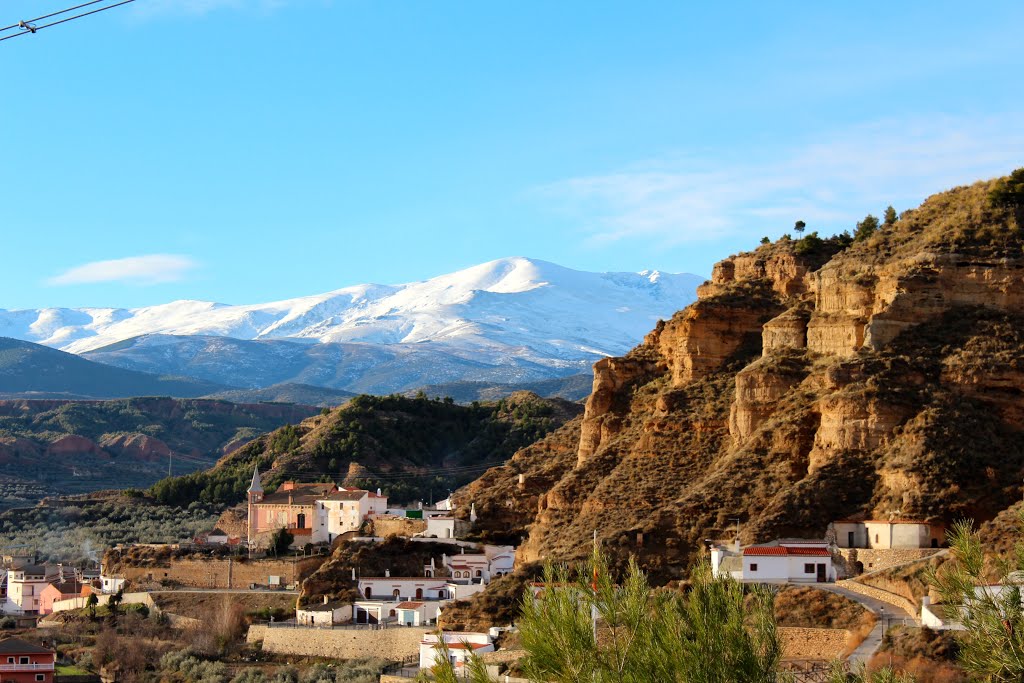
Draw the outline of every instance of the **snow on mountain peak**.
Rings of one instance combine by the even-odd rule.
[[[315,342],[355,342],[380,345],[428,343],[478,350],[486,362],[499,355],[539,358],[591,358],[596,353],[623,353],[639,341],[655,322],[693,301],[701,276],[645,271],[638,273],[590,273],[523,256],[499,259],[426,280],[398,285],[359,284],[321,294],[263,304],[235,305],[187,300],[134,309],[47,309],[0,312],[0,335],[46,344],[80,354],[128,339],[148,335],[227,337],[245,340],[294,339]]]

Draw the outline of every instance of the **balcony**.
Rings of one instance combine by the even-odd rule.
[[[13,664],[9,663],[0,664],[0,672],[26,672],[49,671],[54,671],[54,663],[48,663]]]

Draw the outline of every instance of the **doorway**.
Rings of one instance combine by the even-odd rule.
[[[826,564],[822,563],[817,563],[817,582],[822,583],[826,582],[827,578]]]

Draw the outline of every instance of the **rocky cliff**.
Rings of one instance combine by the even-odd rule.
[[[1021,229],[1011,211],[990,202],[994,181],[942,192],[873,234],[857,240],[785,239],[719,262],[695,303],[660,324],[629,355],[598,361],[584,415],[460,492],[458,498],[495,513],[506,529],[527,534],[519,560],[577,557],[586,552],[594,530],[607,546],[637,554],[650,570],[670,577],[691,560],[705,538],[722,536],[738,520],[744,542],[765,541],[785,535],[822,536],[831,520],[854,515],[915,517],[950,520],[966,515],[989,520],[1019,497],[1024,464],[1024,266]],[[574,459],[563,446],[578,433]]]

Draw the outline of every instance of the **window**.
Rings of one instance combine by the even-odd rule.
[[[814,572],[814,565],[812,564],[805,564],[804,567],[804,574],[813,574]]]
[[[29,664],[31,659],[27,656],[22,656],[20,657],[19,658],[19,664]]]
[[[35,680],[38,681],[45,681],[45,674],[36,674],[35,676]]]
[[[877,544],[879,541],[879,536],[877,533],[875,536],[875,543]]]
[[[756,563],[751,563],[750,566],[750,571],[755,573],[758,569],[758,564]]]
[[[10,656],[7,659],[8,663],[15,663],[15,658]]]

